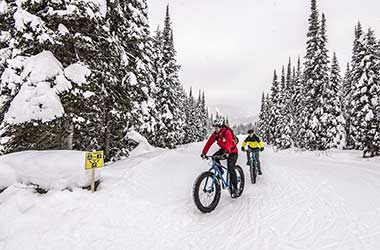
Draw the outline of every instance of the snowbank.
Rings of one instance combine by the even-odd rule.
[[[137,132],[135,131],[132,131],[128,132],[125,139],[128,141],[131,141],[137,144],[139,145],[130,153],[130,156],[135,156],[149,152],[155,149],[153,146],[148,143],[147,139]]]
[[[25,151],[27,152],[22,152],[5,155],[0,157],[0,187],[6,187],[16,182],[21,183],[38,185],[42,188],[47,190],[54,189],[62,190],[67,188],[82,187],[90,185],[90,179],[91,171],[87,171],[84,169],[85,157],[85,152],[75,151]],[[101,170],[96,170],[96,179],[99,179]]]
[[[0,163],[0,190],[1,190],[15,183],[16,183],[16,174],[14,170],[6,164]]]

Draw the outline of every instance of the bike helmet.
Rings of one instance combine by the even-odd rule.
[[[248,132],[248,134],[254,133],[254,130],[253,129],[249,129]]]
[[[224,119],[222,118],[217,118],[219,119],[215,119],[212,124],[213,127],[222,127],[224,124]]]

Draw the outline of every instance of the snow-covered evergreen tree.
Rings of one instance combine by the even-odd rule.
[[[269,94],[265,95],[264,92],[262,95],[260,112],[259,116],[259,120],[258,131],[255,132],[260,135],[261,135],[262,139],[265,143],[269,141],[270,133],[270,125],[269,127],[270,113]],[[245,129],[242,134],[246,134],[247,132]]]
[[[346,144],[346,148],[351,148],[353,145],[353,141],[351,137],[350,126],[351,128],[351,118],[350,114],[352,106],[351,101],[351,97],[353,88],[352,83],[350,63],[347,63],[345,74],[342,83],[342,96],[343,112],[345,123]]]
[[[208,131],[209,127],[208,120],[208,112],[205,101],[205,97],[204,92],[199,91],[198,99],[197,104],[196,111],[198,115],[197,130],[198,128],[197,141],[202,141],[207,138]]]
[[[161,123],[158,126],[157,131],[159,139],[157,145],[172,148],[183,141],[185,134],[184,130],[186,114],[183,112],[184,108],[184,96],[181,87],[178,74],[180,67],[176,61],[176,52],[174,47],[172,26],[169,11],[169,6],[167,6],[163,31],[159,37],[161,40],[162,55],[160,64],[162,68],[162,74],[159,78],[158,86],[159,90],[158,95],[160,98],[157,104],[159,110]]]
[[[292,133],[293,137],[294,145],[298,147],[301,147],[302,141],[301,142],[302,135],[301,137],[300,131],[302,128],[301,124],[302,124],[303,119],[302,117],[304,105],[303,82],[302,75],[301,60],[299,57],[297,63],[297,68],[295,74],[294,80],[294,84],[292,96],[293,109],[292,113],[294,118],[292,129]]]
[[[358,40],[356,50],[357,52],[354,65],[352,71],[352,83],[354,87],[352,93],[351,127],[351,133],[354,143],[356,149],[362,149],[369,143],[374,143],[375,135],[377,139],[378,130],[377,109],[379,103],[380,77],[379,46],[374,35],[373,30],[369,29],[367,33],[362,35]]]
[[[291,100],[290,96],[291,80],[291,63],[289,59],[288,71],[285,77],[285,69],[283,65],[282,69],[281,80],[281,85],[278,98],[279,102],[279,110],[280,115],[278,118],[278,122],[276,130],[277,132],[275,136],[276,138],[274,145],[281,149],[289,148],[292,144],[291,129],[291,118],[290,109],[291,105],[290,100]]]
[[[353,109],[353,93],[357,91],[355,82],[359,81],[360,77],[363,73],[361,69],[361,65],[362,57],[364,54],[364,49],[362,44],[363,32],[362,27],[359,21],[355,27],[354,38],[352,53],[351,65],[351,69],[348,76],[345,80],[345,87],[346,99],[345,103],[346,117],[347,127],[346,125],[347,137],[347,144],[348,148],[358,148],[358,143],[355,143],[354,133],[352,133],[353,125],[352,126],[353,119],[352,115]]]
[[[200,128],[200,116],[198,108],[198,104],[195,100],[192,92],[192,88],[190,88],[189,95],[186,100],[185,107],[185,111],[186,117],[184,130],[186,135],[184,139],[183,143],[189,143],[194,142],[199,140]]]
[[[279,119],[281,115],[281,95],[280,90],[281,90],[277,75],[276,70],[274,72],[271,90],[270,102],[271,106],[270,107],[268,124],[270,128],[268,139],[268,143],[271,144],[275,145],[276,141],[276,139],[280,137],[278,136],[280,132],[279,130],[278,132],[279,120]]]
[[[110,13],[110,18],[114,19],[112,27],[116,35],[122,46],[120,56],[123,60],[124,71],[122,68],[121,81],[125,84],[125,88],[131,100],[131,105],[125,107],[124,113],[128,113],[128,124],[123,125],[136,130],[147,138],[153,145],[155,141],[155,129],[159,115],[157,110],[155,97],[158,91],[154,77],[154,64],[155,52],[153,48],[154,45],[150,36],[148,18],[148,6],[146,0],[127,0],[125,1],[114,1],[114,12]],[[114,18],[119,14],[120,20]]]
[[[311,14],[309,20],[309,30],[307,36],[307,47],[305,59],[305,65],[303,78],[304,80],[304,91],[305,97],[303,114],[302,115],[303,119],[301,131],[301,147],[311,150],[322,150],[327,148],[327,140],[324,128],[320,118],[323,116],[323,98],[324,88],[328,83],[328,65],[329,61],[327,53],[327,49],[326,20],[324,15],[322,15],[322,21],[320,25],[319,20],[319,16],[316,4],[316,0],[311,0]]]
[[[321,118],[323,126],[326,130],[327,148],[338,148],[342,149],[345,145],[345,122],[342,109],[342,80],[340,74],[340,68],[338,64],[337,58],[334,52],[331,68],[330,78],[328,83],[325,88],[324,95],[324,103],[323,110],[324,110],[322,118]]]

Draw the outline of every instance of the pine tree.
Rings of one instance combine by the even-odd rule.
[[[327,146],[327,139],[324,132],[325,130],[321,121],[321,117],[323,116],[323,95],[325,86],[328,84],[328,65],[329,61],[327,53],[327,49],[326,20],[324,15],[322,15],[322,21],[320,26],[318,16],[318,11],[316,5],[316,1],[312,0],[311,15],[309,19],[310,24],[309,27],[307,46],[307,50],[305,58],[304,81],[305,105],[303,115],[304,119],[302,123],[301,133],[302,141],[301,146],[311,150],[324,150]]]
[[[300,56],[299,58],[298,56],[297,67],[297,68],[294,79],[294,85],[292,97],[293,109],[292,113],[294,118],[294,120],[292,128],[292,132],[294,139],[294,145],[298,147],[302,147],[302,142],[301,138],[302,138],[301,132],[302,126],[301,127],[302,121],[302,115],[304,111],[303,109],[305,104],[304,103],[304,94],[302,73]]]
[[[210,113],[206,104],[205,92],[203,90],[202,93],[201,103],[202,107],[202,117],[204,126],[202,129],[202,140],[206,139],[213,128],[212,127],[212,121],[213,115],[211,114]]]
[[[289,102],[290,98],[290,93],[289,89],[291,86],[291,64],[289,60],[288,68],[288,72],[285,78],[285,69],[283,65],[282,69],[281,82],[281,86],[279,94],[279,109],[280,115],[278,119],[277,131],[275,143],[274,145],[281,149],[289,148],[292,144],[291,133],[291,119],[289,110],[291,105]]]
[[[110,18],[114,18],[118,12],[122,13],[120,21],[114,20],[113,28],[123,46],[121,57],[125,59],[121,67],[124,66],[126,71],[122,72],[120,80],[125,82],[126,86],[126,90],[131,98],[130,103],[133,104],[129,107],[124,107],[123,113],[128,113],[128,124],[123,125],[134,129],[146,137],[151,144],[155,144],[155,129],[158,115],[155,98],[158,91],[155,80],[155,74],[154,61],[156,56],[153,43],[150,34],[148,20],[148,8],[146,0],[128,0],[124,1],[115,1],[114,13],[110,12]],[[124,25],[125,29],[119,29]]]
[[[319,36],[319,16],[316,4],[316,0],[311,0],[311,14],[309,18],[309,26],[307,36],[307,44],[305,60],[304,65],[304,71],[303,75],[304,85],[303,91],[304,95],[304,100],[303,104],[305,105],[303,109],[300,133],[300,147],[310,149],[316,149],[311,144],[315,143],[316,137],[315,132],[311,129],[318,129],[318,124],[312,121],[313,114],[318,107],[315,101],[317,93],[316,86],[317,75],[316,69],[317,71],[317,51],[319,51],[319,46],[320,41]]]
[[[189,95],[187,98],[185,113],[186,113],[185,128],[186,137],[185,138],[184,143],[189,143],[197,141],[198,137],[197,138],[198,128],[197,123],[198,121],[197,116],[196,103],[193,96],[192,92],[192,88],[190,88]]]
[[[354,38],[352,53],[351,66],[351,70],[348,79],[347,77],[346,91],[347,95],[346,96],[346,106],[347,114],[346,112],[347,122],[347,126],[346,130],[348,131],[347,136],[347,144],[349,148],[360,148],[360,143],[356,142],[355,136],[353,132],[353,101],[354,103],[353,96],[354,92],[358,92],[356,83],[360,80],[361,75],[363,75],[361,64],[364,54],[364,50],[362,42],[363,36],[363,32],[360,21],[355,27]]]
[[[163,70],[162,71],[161,81],[159,83],[159,92],[158,94],[161,98],[157,105],[159,108],[161,122],[158,128],[157,128],[159,140],[158,146],[165,146],[173,149],[177,144],[182,143],[185,133],[183,129],[185,122],[185,113],[181,111],[184,105],[184,97],[181,93],[181,87],[178,74],[180,67],[176,62],[175,55],[176,57],[176,52],[174,48],[173,35],[169,11],[169,6],[167,6],[164,27],[161,36],[162,56],[160,64]]]
[[[270,110],[269,99],[269,95],[268,93],[266,97],[263,91],[262,96],[261,105],[259,117],[259,121],[258,130],[256,133],[261,135],[264,142],[268,142],[269,141],[270,133],[269,121],[270,119],[269,114]],[[244,130],[244,128],[239,130],[240,133],[245,134],[247,131]]]
[[[352,83],[354,87],[352,94],[351,129],[351,134],[353,138],[356,149],[362,149],[369,143],[373,143],[378,133],[378,122],[376,114],[377,113],[378,99],[380,86],[379,63],[379,46],[374,35],[373,30],[369,29],[367,33],[359,38],[356,50],[357,52],[354,66],[352,70]]]
[[[342,149],[345,145],[345,121],[343,116],[342,107],[342,80],[340,74],[340,70],[337,59],[336,55],[334,52],[331,68],[330,78],[328,83],[325,89],[324,98],[324,111],[321,121],[322,119],[323,126],[326,130],[327,148],[338,148]]]
[[[343,108],[343,112],[345,123],[346,144],[346,148],[351,148],[353,145],[353,141],[351,137],[350,126],[351,128],[351,118],[350,114],[352,106],[351,105],[351,97],[353,88],[352,83],[350,63],[347,63],[346,70],[343,80],[342,85],[342,96]]]
[[[198,111],[199,117],[198,128],[199,134],[198,141],[202,141],[207,138],[208,131],[210,128],[209,124],[208,123],[208,112],[205,101],[205,97],[204,92],[199,92],[198,105]]]
[[[276,70],[274,72],[271,90],[270,102],[271,106],[269,115],[269,119],[268,124],[270,128],[269,134],[268,137],[268,142],[269,144],[273,144],[277,143],[275,141],[278,137],[279,131],[277,130],[278,128],[279,122],[279,118],[281,114],[281,100],[280,85],[278,81]]]

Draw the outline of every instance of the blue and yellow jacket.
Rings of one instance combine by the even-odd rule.
[[[257,149],[264,148],[264,144],[255,133],[252,137],[250,136],[247,137],[242,144],[242,147],[244,147],[248,145],[249,148],[253,149]]]

